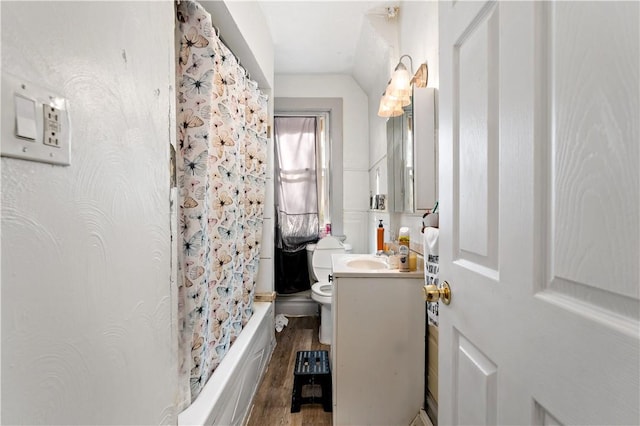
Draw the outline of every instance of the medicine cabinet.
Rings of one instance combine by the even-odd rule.
[[[387,122],[387,158],[389,194],[388,203],[389,210],[392,212],[414,212],[413,179],[413,117],[412,106],[410,105],[404,108],[404,114],[396,117],[390,117]]]
[[[388,178],[388,207],[391,212],[406,213],[413,213],[419,210],[425,210],[433,207],[437,198],[437,145],[436,88],[414,88],[412,100],[412,104],[406,107],[403,115],[389,118],[387,122],[387,156]]]

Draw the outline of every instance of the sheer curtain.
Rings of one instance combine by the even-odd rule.
[[[178,269],[179,314],[181,369],[181,400],[183,408],[195,399],[252,314],[254,290],[258,269],[265,196],[267,145],[267,98],[258,91],[257,84],[249,79],[233,54],[221,41],[211,23],[211,16],[196,2],[183,0],[177,6],[176,38],[177,42],[177,125],[179,149],[176,156],[180,230]]]
[[[274,118],[275,153],[276,205],[276,290],[282,294],[298,292],[310,288],[307,270],[306,244],[317,241],[319,230],[316,161],[317,118],[313,117],[283,117]]]

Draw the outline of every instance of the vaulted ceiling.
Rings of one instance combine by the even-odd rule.
[[[377,23],[387,24],[393,20],[388,18],[388,7],[398,6],[398,1],[281,1],[261,0],[259,4],[263,11],[270,29],[275,49],[275,74],[351,74],[358,80],[367,79],[367,71],[388,66],[388,58],[385,50],[397,41],[397,32],[382,29]],[[360,85],[367,86],[367,82],[359,81]],[[393,40],[382,40],[389,37]]]

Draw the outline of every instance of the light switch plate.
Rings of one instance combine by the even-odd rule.
[[[51,90],[32,83],[3,71],[1,91],[2,127],[0,145],[1,156],[60,165],[70,165],[70,124],[67,100],[60,95]],[[29,102],[33,102],[35,110],[31,116]],[[20,123],[20,132],[22,136],[18,135],[18,123]],[[35,125],[35,136],[31,127]]]
[[[35,117],[36,109],[34,100],[26,98],[18,94],[14,94],[14,101],[16,117],[16,136],[26,139],[35,141],[37,137],[36,121]]]

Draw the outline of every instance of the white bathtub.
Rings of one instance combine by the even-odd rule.
[[[241,425],[245,423],[256,391],[275,346],[274,317],[274,310],[273,303],[267,302],[255,302],[253,315],[194,402],[178,415],[178,425]]]

